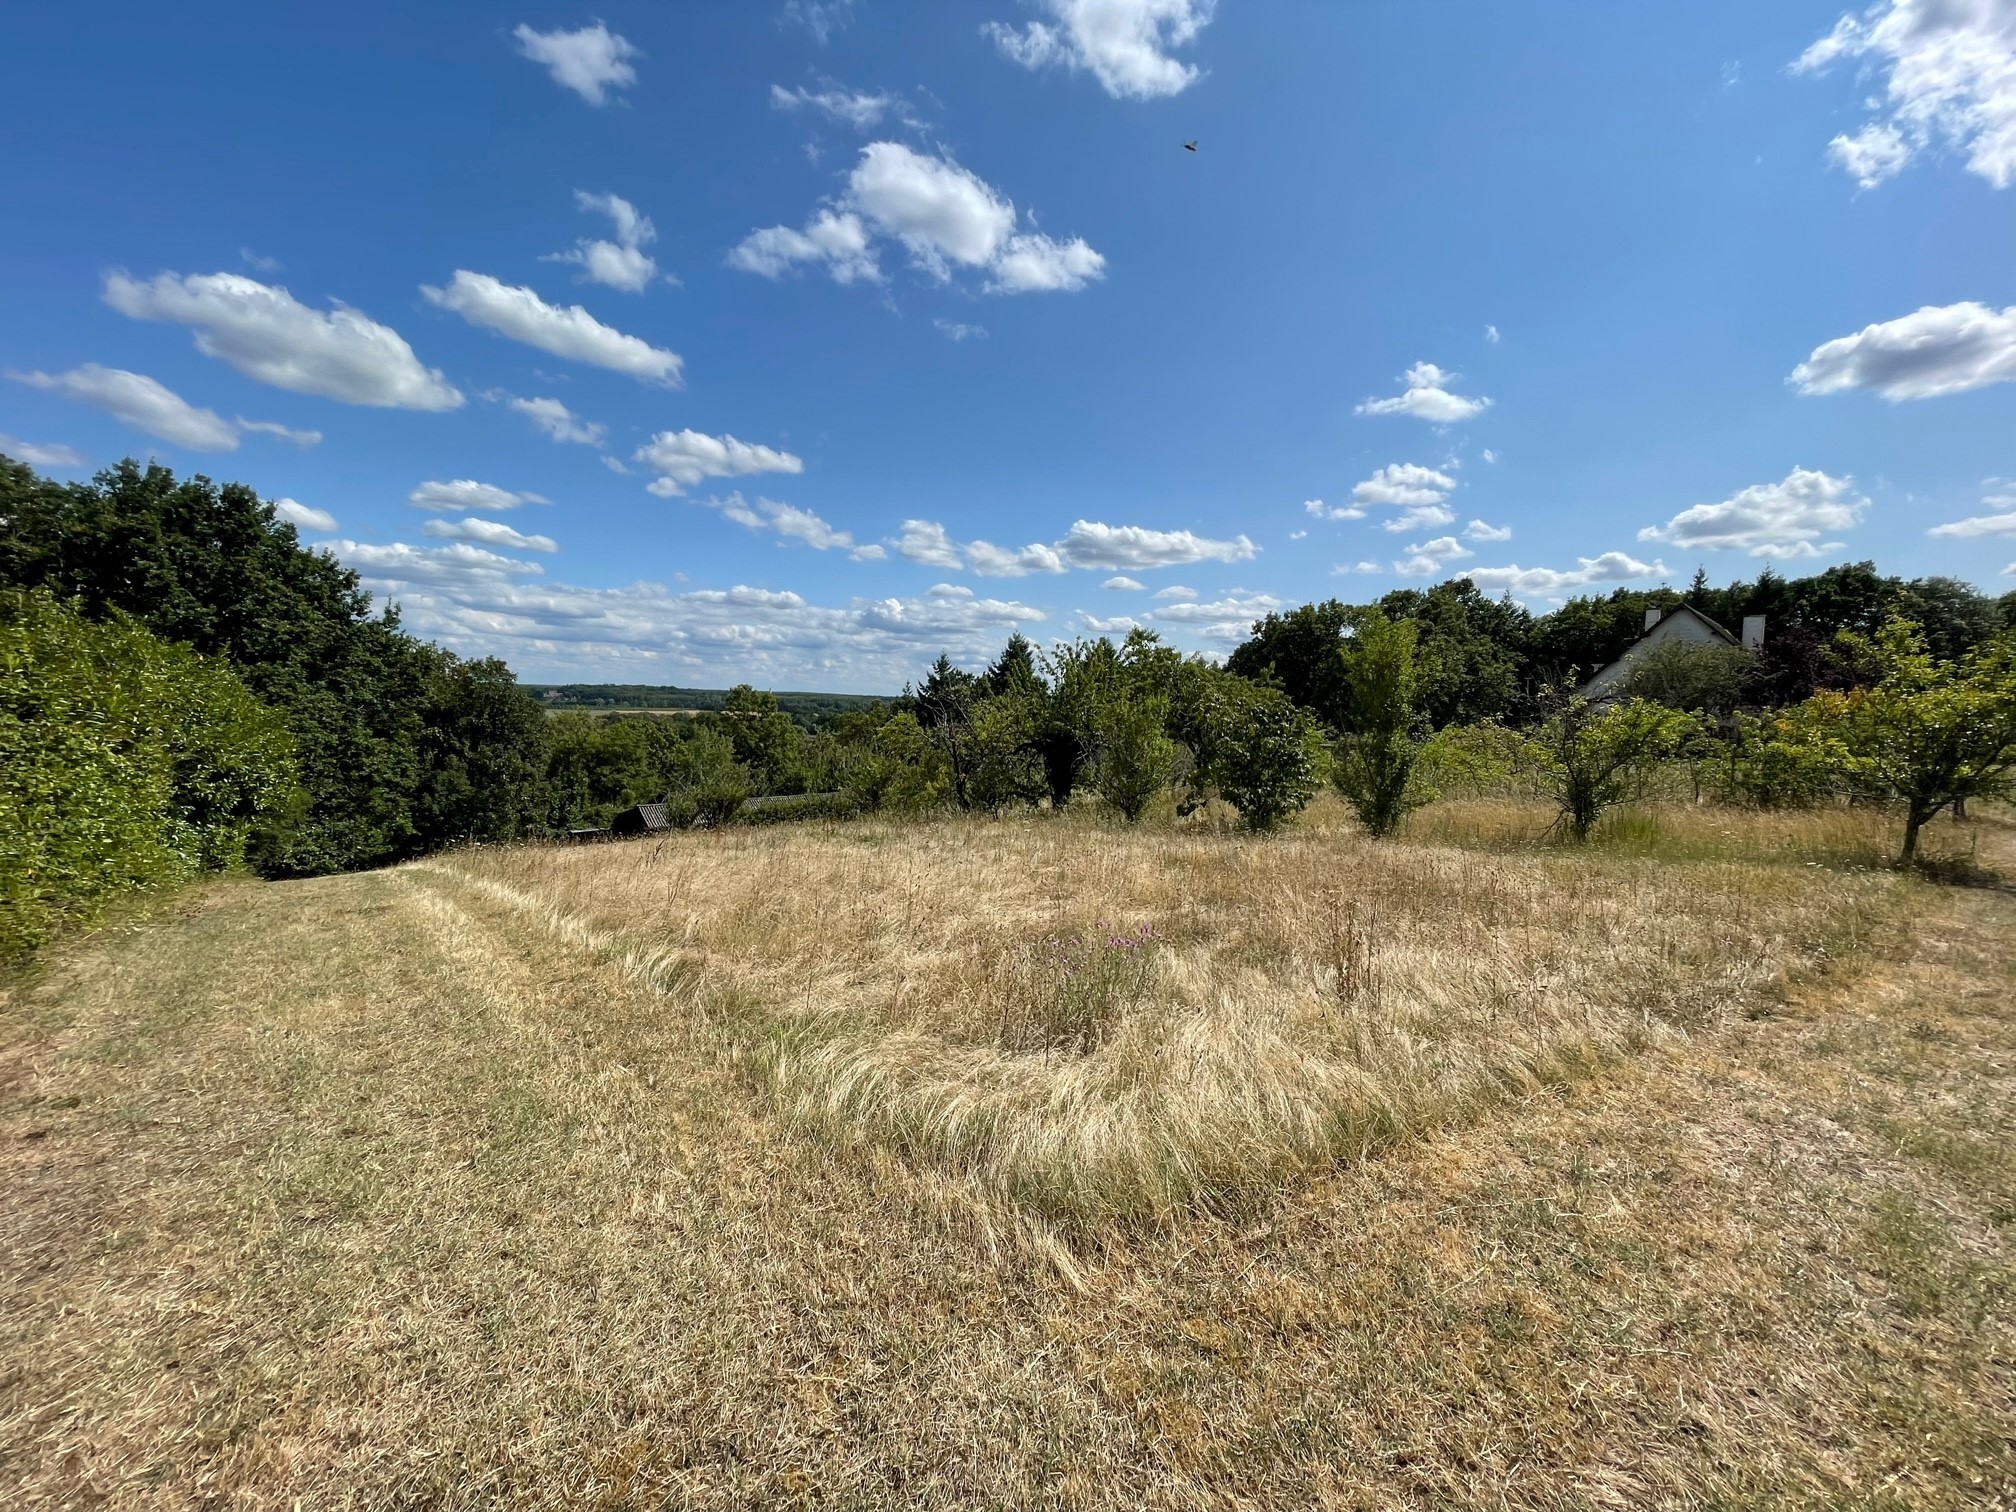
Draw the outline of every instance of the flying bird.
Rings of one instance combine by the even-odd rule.
[[[1195,153],[1198,149],[1197,141],[1191,140],[1183,144],[1185,150]]]

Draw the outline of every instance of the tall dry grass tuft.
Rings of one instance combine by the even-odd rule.
[[[1699,859],[1654,862],[1611,850],[1505,855],[1453,847],[1364,841],[1328,805],[1291,835],[1263,840],[1215,834],[1097,830],[1070,816],[684,835],[633,846],[485,851],[426,866],[542,918],[546,928],[631,967],[710,1020],[742,1073],[794,1127],[848,1149],[885,1148],[952,1174],[985,1196],[1073,1226],[1165,1219],[1185,1211],[1243,1212],[1308,1171],[1628,1057],[1750,1002],[1781,976],[1862,931],[1899,880],[1876,873],[1820,876],[1795,859],[1837,843],[1823,834],[1783,859],[1773,833],[1745,856],[1703,843]]]

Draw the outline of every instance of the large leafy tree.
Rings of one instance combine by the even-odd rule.
[[[1900,861],[1915,860],[1922,826],[1943,808],[2008,793],[2016,786],[2016,634],[2004,633],[1953,664],[1932,656],[1921,629],[1901,617],[1888,622],[1875,637],[1845,636],[1848,658],[1869,676],[1868,685],[1843,693],[1823,691],[1810,704],[1813,721],[1833,734],[1850,754],[1852,779],[1862,788],[1900,801],[1906,814]]]
[[[396,608],[376,612],[357,575],[325,552],[311,551],[252,489],[126,460],[86,484],[58,485],[0,457],[0,583],[47,589],[97,617],[126,612],[162,638],[226,660],[258,700],[282,712],[295,748],[303,800],[290,814],[261,828],[254,856],[269,874],[303,874],[385,862],[469,833],[503,838],[537,806],[525,791],[536,756],[531,714],[513,700],[510,674],[500,663],[464,664],[402,632]]]

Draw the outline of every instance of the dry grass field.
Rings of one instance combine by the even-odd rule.
[[[1675,805],[1620,814],[1585,853],[1534,844],[1546,816],[1519,803],[1445,803],[1375,846],[1324,805],[1283,836],[1113,827],[1073,815],[729,830],[620,845],[460,852],[385,872],[282,885],[224,883],[70,948],[0,1004],[0,1484],[18,1507],[2015,1508],[2016,894],[1934,885],[1884,870],[1891,827],[1864,811],[1771,818]],[[2016,827],[1993,815],[1935,840],[2016,875]]]

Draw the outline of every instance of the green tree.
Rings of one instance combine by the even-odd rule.
[[[1348,733],[1340,738],[1331,777],[1372,836],[1391,834],[1410,811],[1426,800],[1413,775],[1418,754],[1416,694],[1417,621],[1389,619],[1376,611],[1360,618],[1356,632],[1340,652],[1348,693]]]
[[[1634,658],[1626,690],[1630,697],[1647,699],[1676,710],[1721,718],[1729,715],[1749,700],[1759,681],[1756,655],[1739,646],[1684,641],[1674,638],[1651,646]]]
[[[1604,811],[1639,795],[1650,772],[1677,752],[1695,726],[1690,717],[1647,700],[1631,699],[1600,705],[1572,695],[1560,698],[1534,738],[1537,773],[1560,805],[1561,815],[1575,841],[1584,841]]]
[[[1027,688],[978,700],[972,713],[964,747],[968,765],[968,801],[973,807],[995,812],[1017,805],[1039,803],[1049,790],[1037,743],[1042,707],[1040,692]]]
[[[899,711],[884,721],[865,745],[858,747],[843,782],[843,791],[863,811],[916,811],[942,804],[950,794],[950,770],[944,751],[909,711]]]
[[[262,868],[276,874],[302,874],[394,860],[419,848],[413,805],[423,779],[422,716],[432,665],[427,648],[400,632],[395,611],[375,615],[357,576],[326,554],[302,549],[293,529],[250,489],[197,476],[179,481],[167,468],[125,461],[86,484],[58,486],[0,458],[0,583],[49,589],[97,619],[121,609],[158,636],[228,660],[254,696],[285,714],[307,800],[292,822],[267,828],[256,850]]]
[[[702,728],[680,744],[673,753],[663,798],[671,818],[684,825],[718,827],[730,821],[749,796],[751,783],[748,770],[739,759],[734,741],[719,731]]]
[[[465,660],[437,651],[421,711],[421,778],[414,800],[414,826],[418,843],[425,849],[463,841],[494,843],[518,838],[539,826],[547,809],[548,716],[519,686],[506,664],[497,659]]]
[[[1176,746],[1166,733],[1169,711],[1169,700],[1161,695],[1129,692],[1108,705],[1099,718],[1094,783],[1101,798],[1118,810],[1130,824],[1137,822],[1150,803],[1169,786],[1175,770]]]
[[[1822,691],[1808,703],[1811,720],[1837,737],[1850,756],[1852,780],[1864,790],[1895,799],[1905,806],[1905,828],[1899,860],[1906,865],[1915,859],[1922,826],[1944,807],[2008,793],[2016,783],[2016,635],[2005,632],[1953,665],[1932,657],[1920,628],[1899,617],[1888,622],[1874,638],[1847,633],[1843,641],[1850,658],[1870,679],[1868,685],[1843,693]]]
[[[1273,830],[1304,808],[1323,783],[1326,758],[1322,738],[1313,718],[1278,689],[1255,684],[1201,664],[1189,675],[1183,698],[1171,719],[1195,752],[1195,782],[1215,790],[1238,809],[1243,824],[1255,833]]]
[[[1253,625],[1251,638],[1234,648],[1225,661],[1225,670],[1250,681],[1281,687],[1292,701],[1332,726],[1342,726],[1348,695],[1338,653],[1360,610],[1333,599],[1267,615]]]
[[[256,829],[283,810],[295,784],[291,745],[280,717],[257,702],[225,663],[164,642],[116,610],[95,624],[45,591],[0,590],[0,855],[0,959],[20,959],[65,923],[89,920],[114,898],[239,864]]]
[[[746,769],[758,793],[802,791],[803,737],[789,716],[781,712],[776,696],[742,683],[729,690],[718,714],[712,717],[732,741],[736,760]]]
[[[973,763],[970,736],[974,712],[985,691],[983,680],[952,665],[948,655],[941,654],[922,684],[900,701],[944,753],[954,798],[963,809],[973,804],[968,786]]]

